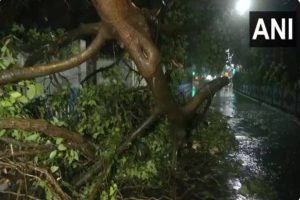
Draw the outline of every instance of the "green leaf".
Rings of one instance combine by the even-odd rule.
[[[99,199],[104,200],[108,200],[109,199],[108,195],[106,191],[102,191],[101,196],[101,198]]]
[[[14,130],[12,133],[12,137],[13,137],[18,140],[20,139],[22,135],[18,130]]]
[[[39,135],[40,134],[34,134],[27,136],[25,139],[25,141],[36,141],[38,139]]]
[[[58,150],[63,151],[67,150],[67,149],[63,144],[59,144],[58,146]]]
[[[42,84],[38,83],[35,85],[35,90],[36,94],[34,95],[38,96],[42,94],[43,94],[44,90],[44,88]]]
[[[0,137],[2,137],[6,132],[6,130],[1,130],[0,133]]]
[[[24,96],[23,96],[19,98],[18,97],[18,101],[24,104],[28,103],[28,98]]]
[[[18,83],[18,85],[23,86],[26,84],[24,83],[26,82],[22,81]]]
[[[79,160],[78,152],[73,150],[70,150],[70,163],[71,163],[75,160],[79,161],[77,160]]]
[[[51,152],[49,156],[50,159],[53,159],[57,154],[57,150],[55,150]]]
[[[7,67],[12,63],[9,59],[5,59],[4,61],[3,59],[3,64],[6,68]]]
[[[9,101],[1,101],[2,108],[3,107],[11,107],[12,105],[13,104]]]
[[[57,145],[61,144],[64,140],[63,138],[56,138],[56,143]]]
[[[4,53],[8,50],[6,45],[5,45],[1,48],[1,52]]]
[[[6,69],[6,66],[1,62],[0,61],[0,66],[2,69]]]
[[[54,173],[60,168],[57,166],[51,166],[51,172]]]
[[[10,97],[16,99],[22,96],[22,94],[16,91],[12,91],[14,92],[10,92]]]
[[[28,88],[27,92],[27,96],[29,99],[33,99],[36,95],[36,89],[35,85],[29,85]]]

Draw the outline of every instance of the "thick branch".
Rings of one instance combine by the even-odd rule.
[[[29,67],[18,69],[6,70],[0,74],[0,86],[13,82],[23,80],[30,79],[60,72],[74,67],[79,65],[94,55],[98,50],[105,42],[106,40],[110,39],[110,32],[107,26],[103,22],[96,37],[88,48],[80,54],[71,58],[67,60],[55,63],[33,67]]]
[[[3,129],[18,129],[26,131],[34,131],[43,133],[48,136],[53,137],[59,137],[65,139],[65,140],[69,146],[79,150],[86,156],[89,158],[93,158],[94,156],[94,150],[91,144],[85,140],[82,136],[77,133],[72,132],[66,129],[54,126],[43,120],[23,119],[13,119],[7,118],[9,119],[0,119],[0,130]]]
[[[223,87],[227,85],[229,83],[229,79],[227,77],[223,77],[214,80],[207,84],[199,90],[197,95],[186,105],[183,108],[186,115],[190,116],[196,112],[197,110],[207,98],[212,98],[215,93]]]

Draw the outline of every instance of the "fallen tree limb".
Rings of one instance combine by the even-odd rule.
[[[9,119],[0,119],[0,130],[3,129],[17,129],[27,131],[34,131],[43,133],[48,136],[53,137],[59,137],[65,139],[67,145],[68,145],[73,148],[80,150],[85,156],[91,159],[95,158],[94,157],[94,149],[92,145],[83,138],[80,134],[69,131],[69,130],[52,125],[46,121],[43,120],[25,119],[7,118]]]
[[[229,84],[229,79],[226,77],[221,77],[223,78],[218,78],[208,83],[198,91],[197,95],[189,102],[185,105],[183,109],[187,116],[191,117],[197,110],[207,98],[212,98],[215,93],[228,84]]]
[[[107,40],[111,38],[110,29],[103,23],[99,26],[101,27],[96,37],[88,48],[80,54],[73,57],[67,60],[55,63],[48,64],[35,67],[27,67],[18,69],[4,70],[0,75],[0,86],[10,83],[33,78],[48,75],[67,70],[74,67],[79,65],[85,61],[93,56]]]

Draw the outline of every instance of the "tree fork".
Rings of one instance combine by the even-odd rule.
[[[93,0],[93,4],[103,21],[110,25],[116,38],[122,43],[135,62],[141,75],[145,78],[149,86],[153,93],[157,106],[162,113],[166,114],[170,122],[171,126],[176,124],[176,128],[184,129],[189,116],[191,116],[203,102],[210,93],[214,93],[222,87],[228,84],[228,78],[221,78],[211,82],[211,83],[198,93],[196,97],[184,107],[180,107],[175,101],[171,94],[171,91],[160,66],[160,56],[157,48],[151,39],[147,22],[141,11],[132,4],[130,0]]]
[[[149,86],[152,91],[156,101],[156,103],[162,113],[166,114],[171,121],[183,121],[183,113],[179,105],[174,100],[171,94],[170,89],[160,67],[160,57],[159,52],[155,45],[151,39],[147,22],[141,11],[128,0],[93,0],[94,5],[102,20],[111,26],[115,34],[115,36],[124,46],[135,62],[141,75],[145,78]]]

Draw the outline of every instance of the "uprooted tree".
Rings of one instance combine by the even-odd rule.
[[[215,93],[230,82],[226,77],[218,78],[208,83],[198,91],[197,95],[184,105],[179,105],[173,97],[171,91],[168,81],[167,72],[165,75],[160,65],[160,54],[158,49],[152,40],[148,24],[148,19],[145,12],[138,8],[130,0],[92,0],[93,4],[101,19],[101,22],[87,25],[83,25],[69,37],[75,37],[81,34],[97,35],[86,50],[78,55],[66,60],[48,64],[37,66],[7,69],[0,73],[0,86],[3,87],[9,84],[24,80],[30,80],[34,78],[53,74],[73,68],[93,57],[101,48],[105,43],[111,40],[117,40],[120,45],[129,53],[130,57],[135,63],[138,69],[138,73],[145,79],[153,97],[155,103],[151,109],[150,116],[131,134],[120,143],[115,152],[115,156],[122,154],[126,151],[134,140],[147,129],[153,125],[162,116],[166,116],[168,123],[168,127],[172,149],[171,155],[172,170],[176,172],[177,152],[184,142],[187,131],[193,128],[193,121],[197,116],[205,114]],[[83,136],[67,129],[55,126],[44,120],[38,119],[8,118],[2,118],[0,121],[0,129],[4,130],[16,129],[26,131],[38,132],[47,136],[55,138],[61,138],[65,141],[66,146],[80,151],[88,161],[93,162],[91,169],[77,180],[74,187],[77,188],[81,186],[95,175],[97,176],[96,182],[92,185],[88,195],[89,199],[95,199],[99,192],[101,185],[108,175],[112,166],[110,162],[103,162],[103,160],[98,158],[97,149],[97,145]],[[70,199],[78,197],[76,189],[65,192],[62,187],[72,187],[64,184],[60,185],[55,178],[44,169],[32,164],[27,164],[20,162],[15,163],[8,161],[0,161],[3,166],[8,169],[14,169],[26,177],[31,170],[36,174],[43,174],[48,185],[56,194],[56,198],[61,199]],[[36,151],[40,152],[54,148],[50,145],[37,145],[31,144],[30,150],[23,153],[35,155]],[[24,154],[20,151],[4,158],[15,157]],[[8,138],[1,138],[7,143],[18,142]],[[206,109],[199,111],[206,103]],[[40,179],[40,176],[37,175],[33,178]],[[63,39],[62,43],[67,41]]]

